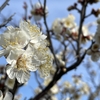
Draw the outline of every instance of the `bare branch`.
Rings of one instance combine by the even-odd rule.
[[[1,5],[0,10],[0,12],[4,9],[7,4],[8,6],[8,2],[11,0],[7,0]]]
[[[83,23],[85,18],[87,5],[87,1],[84,1],[84,5],[83,3],[80,15],[80,21],[79,28],[78,32],[79,32],[77,43],[77,50],[76,55],[77,53],[78,59],[77,60],[81,59],[80,58],[79,54],[80,56],[80,40],[81,42],[80,38],[82,33],[82,29]]]
[[[44,13],[43,11],[44,15],[43,13],[44,24],[46,28],[47,36],[48,39],[50,43],[50,48],[53,54],[55,62],[57,66],[57,71],[58,69],[58,60],[56,58],[53,47],[51,39],[50,32],[47,24],[46,17],[45,8],[46,10],[46,0],[44,0],[44,11],[43,9]]]
[[[38,76],[36,72],[33,74],[35,74],[35,78],[40,88],[43,89],[43,88],[38,78]]]
[[[32,0],[30,0],[30,3],[32,9],[33,7]]]
[[[1,24],[0,27],[1,29],[3,27],[12,20],[12,17],[16,14],[14,14],[12,15]]]

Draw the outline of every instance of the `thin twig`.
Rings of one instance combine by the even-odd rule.
[[[7,0],[1,5],[0,10],[0,12],[4,9],[7,4],[8,6],[8,2],[11,0]]]
[[[46,19],[46,15],[45,11],[46,7],[46,0],[44,0],[44,8],[43,12],[44,10],[43,14],[44,13],[43,17],[44,21],[44,24],[46,28],[47,33],[47,37],[50,43],[50,47],[51,51],[53,54],[55,62],[57,67],[57,71],[56,72],[58,71],[58,61],[56,57],[54,52],[52,43],[50,33],[47,23]]]
[[[1,24],[0,27],[1,29],[3,27],[12,20],[12,17],[16,14],[14,14],[12,15]]]
[[[78,57],[77,61],[78,60],[80,59],[80,46],[81,40],[80,40],[82,32],[82,28],[85,17],[87,4],[87,1],[84,1],[84,5],[83,3],[82,8],[80,15],[80,19],[79,30],[78,31],[79,33],[77,41],[77,51],[76,53]]]
[[[30,0],[30,3],[32,10],[33,8],[32,0]]]
[[[39,85],[39,86],[42,90],[43,88],[40,82],[39,82],[37,73],[35,71],[35,76],[36,80]]]
[[[80,14],[81,12],[81,10],[76,7],[75,8]]]
[[[84,17],[86,18],[92,15],[92,13],[91,13],[87,15]]]

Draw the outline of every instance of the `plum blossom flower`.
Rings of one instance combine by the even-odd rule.
[[[94,43],[91,48],[91,50],[90,48],[87,52],[87,54],[91,56],[92,61],[98,61],[100,57],[100,51],[99,53],[100,45],[96,43]]]
[[[90,93],[90,89],[88,85],[87,84],[83,82],[82,86],[80,90],[81,90],[82,94],[89,94]]]
[[[19,26],[21,30],[22,30],[24,34],[28,34],[28,38],[30,43],[34,45],[34,47],[38,48],[40,45],[45,46],[47,45],[46,37],[48,36],[44,35],[43,35],[39,28],[35,25],[31,25],[30,22],[21,21]]]
[[[75,90],[71,83],[67,81],[66,80],[63,84],[63,91],[64,95],[66,92],[73,93],[75,92]]]
[[[4,56],[9,54],[7,53],[9,53],[11,49],[18,48],[23,48],[27,45],[28,41],[28,35],[23,33],[19,28],[15,28],[11,26],[9,26],[8,28],[7,26],[7,31],[6,31],[2,34],[0,34],[0,46],[4,49],[0,50],[0,56]]]
[[[52,27],[51,28],[53,32],[58,40],[62,40],[64,34],[67,33],[69,34],[69,31],[65,26],[62,19],[58,18],[57,19],[56,18],[52,24]]]
[[[55,19],[52,25],[52,29],[57,38],[57,39],[61,40],[62,39],[62,35],[64,35],[63,38],[66,34],[70,34],[70,31],[71,29],[76,27],[75,18],[71,13],[69,16],[68,14],[68,17],[60,19],[60,18]]]
[[[31,13],[33,16],[35,21],[37,21],[41,20],[42,16],[43,18],[44,10],[43,12],[44,8],[44,6],[40,3],[38,2],[34,4],[32,10],[31,9]],[[45,13],[47,17],[48,11],[48,9],[46,5],[45,9]]]
[[[8,63],[6,71],[10,79],[11,78],[12,79],[16,77],[19,83],[26,83],[28,80],[30,76],[29,70],[30,71],[35,71],[38,69],[35,67],[39,66],[39,64],[37,60],[36,60],[34,56],[33,58],[33,53],[31,49],[30,48],[29,46],[27,50],[18,49],[14,50],[11,50],[11,51],[6,60],[7,60]]]
[[[52,29],[56,36],[57,35],[58,35],[62,33],[64,25],[63,27],[63,24],[62,19],[58,18],[55,20],[54,21],[52,25]]]
[[[59,91],[59,89],[57,85],[54,85],[50,90],[52,94],[57,94]]]
[[[64,23],[65,27],[69,28],[73,28],[76,27],[75,19],[74,15],[70,14],[67,16],[67,17],[62,19],[63,23]]]
[[[87,51],[87,54],[91,56],[91,60],[95,62],[99,60],[100,58],[100,52],[98,51],[94,51],[90,49]],[[95,48],[94,50],[96,50]]]

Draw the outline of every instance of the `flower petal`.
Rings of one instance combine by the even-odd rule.
[[[30,73],[28,71],[24,71],[20,70],[16,73],[16,77],[19,83],[26,83],[28,80],[30,76]]]
[[[11,50],[6,60],[8,60],[6,61],[10,64],[14,61],[12,60],[17,60],[20,55],[25,51],[21,49],[13,49],[15,50]]]
[[[29,65],[28,68],[29,71],[36,71],[38,68],[35,66],[33,66]]]
[[[14,79],[15,77],[15,73],[14,69],[16,69],[14,67],[16,63],[15,60],[12,65],[7,65],[6,68],[7,76],[8,74],[9,78]]]
[[[1,50],[0,51],[0,57],[4,56],[6,54],[5,49]]]

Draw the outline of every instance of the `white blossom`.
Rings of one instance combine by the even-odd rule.
[[[80,88],[82,93],[85,94],[89,94],[90,93],[90,89],[88,85],[87,84],[83,82],[83,84],[81,88]]]
[[[58,19],[55,19],[52,25],[52,29],[54,33],[57,37],[58,39],[62,36],[59,35],[63,32],[63,28],[64,28],[62,20],[60,18],[56,18]]]
[[[50,89],[51,93],[56,94],[59,92],[59,89],[57,85],[56,84]]]
[[[44,6],[38,2],[34,4],[32,10],[31,9],[31,13],[33,16],[35,21],[37,21],[41,20],[41,19],[43,16],[44,11],[42,10],[44,10]],[[45,9],[45,13],[47,17],[48,11],[48,9],[46,5]]]
[[[76,85],[80,85],[82,83],[81,78],[82,77],[77,76],[73,76],[73,81]]]
[[[39,28],[35,25],[31,25],[30,22],[21,21],[19,26],[22,31],[26,34],[28,34],[29,42],[33,44],[34,46],[34,47],[38,48],[40,45],[45,46],[47,45],[47,41],[44,39],[46,39],[46,35],[43,35]]]
[[[28,39],[28,35],[22,32],[19,28],[15,28],[11,26],[7,27],[9,29],[6,31],[2,34],[0,34],[0,45],[3,49],[4,50],[0,50],[0,56],[4,56],[9,54],[10,50],[16,48],[24,48],[27,44],[29,40]]]
[[[96,51],[94,52],[99,51],[100,45],[95,43],[93,44],[91,49],[93,50],[91,51]]]
[[[7,69],[6,70],[9,77],[10,78],[12,79],[16,77],[19,83],[24,83],[28,81],[26,80],[28,80],[30,75],[29,71],[36,71],[37,70],[37,66],[39,66],[39,64],[37,60],[36,60],[34,56],[33,58],[33,53],[30,47],[29,46],[27,50],[18,49],[14,50],[11,50],[11,51],[7,58],[8,66],[7,64]]]
[[[87,52],[87,54],[91,56],[91,60],[95,62],[99,60],[100,56],[99,48],[98,44],[94,44],[92,47],[92,49],[89,49]]]
[[[64,89],[63,91],[64,95],[66,92],[74,93],[75,91],[75,90],[71,83],[67,81],[66,80],[63,84]]]
[[[73,28],[76,27],[75,19],[74,15],[70,14],[67,16],[67,17],[62,19],[65,26],[65,27],[69,28]]]

